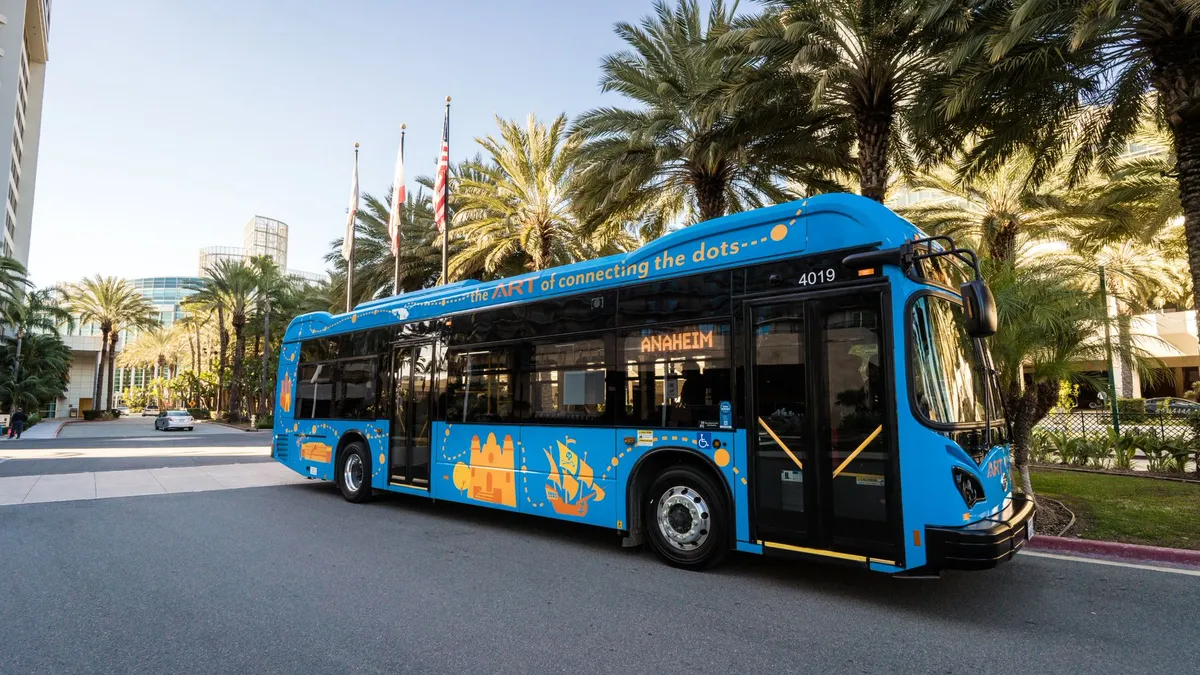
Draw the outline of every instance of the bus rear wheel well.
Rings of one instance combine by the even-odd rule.
[[[733,545],[734,502],[727,481],[710,459],[690,449],[668,447],[654,450],[640,458],[633,468],[627,488],[627,512],[628,526],[621,545],[628,547],[639,546],[645,542],[645,524],[643,520],[643,505],[647,497],[647,491],[657,476],[667,469],[676,466],[686,466],[701,472],[716,485],[721,486],[721,497],[730,519],[730,545]]]

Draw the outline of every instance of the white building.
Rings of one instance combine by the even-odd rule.
[[[9,139],[4,186],[4,229],[0,244],[0,253],[14,257],[24,265],[28,262],[47,56],[51,0],[0,0],[0,121],[8,121],[8,129],[0,128],[0,138]],[[0,149],[6,145],[0,140]]]
[[[265,256],[270,258],[291,277],[312,282],[324,281],[329,278],[326,274],[287,269],[288,235],[288,225],[275,219],[256,215],[247,222],[243,229],[243,247],[215,246],[200,248],[198,272],[202,277],[208,268],[222,261],[248,260],[254,257]]]

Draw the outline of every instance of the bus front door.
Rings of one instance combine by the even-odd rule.
[[[431,343],[395,346],[393,350],[391,368],[393,390],[389,446],[389,483],[427,488],[429,480],[434,373],[434,348]]]
[[[754,425],[755,519],[760,540],[863,560],[871,558],[894,562],[898,539],[898,515],[893,515],[894,473],[888,415],[891,356],[887,352],[882,292],[873,290],[749,306],[752,408],[749,422]]]

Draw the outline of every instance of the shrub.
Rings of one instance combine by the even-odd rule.
[[[1044,464],[1052,461],[1055,446],[1051,440],[1050,435],[1055,432],[1042,429],[1034,429],[1031,438],[1029,453],[1029,458],[1032,463],[1039,463]]]
[[[1109,441],[1114,457],[1114,467],[1118,469],[1131,470],[1133,465],[1133,460],[1137,450],[1145,445],[1147,436],[1137,432],[1118,435],[1109,430]]]
[[[1142,449],[1147,458],[1149,471],[1164,471],[1172,460],[1172,453],[1168,446],[1169,442],[1153,436],[1146,436],[1143,442]]]
[[[201,420],[207,420],[211,419],[211,413],[208,409],[202,408],[188,408],[187,411],[194,419]]]
[[[1118,413],[1146,413],[1146,406],[1145,399],[1141,398],[1117,398],[1117,409]]]
[[[1109,437],[1103,437],[1074,439],[1078,441],[1076,460],[1080,466],[1085,464],[1093,468],[1103,469],[1107,467],[1111,452],[1111,446],[1109,442]]]
[[[39,413],[32,413],[28,415],[24,428],[28,429],[43,420]]]
[[[264,415],[257,418],[256,423],[256,428],[261,429],[273,429],[273,415]]]

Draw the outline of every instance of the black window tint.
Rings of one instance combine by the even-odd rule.
[[[731,387],[729,352],[730,346],[730,328],[728,324],[692,324],[679,326],[647,328],[623,334],[621,347],[626,370],[625,413],[627,423],[668,427],[717,427],[720,420],[719,409],[721,401],[730,401]]]
[[[377,361],[374,357],[341,362],[338,366],[336,409],[340,418],[355,419],[369,419],[375,416],[376,389],[375,374]]]
[[[527,398],[534,422],[567,422],[600,421],[606,419],[605,360],[605,346],[603,338],[534,344],[527,366],[531,372],[526,375],[527,386]]]
[[[615,322],[616,296],[614,292],[602,292],[534,303],[526,308],[526,320],[532,335],[561,334],[568,334],[602,330],[613,327]]]
[[[338,358],[338,347],[339,343],[337,338],[315,338],[306,340],[302,343],[300,359],[301,363],[309,363]]]
[[[445,389],[441,397],[445,400],[446,420],[452,422],[514,422],[518,416],[514,393],[511,350],[507,349],[453,351],[447,355],[447,375]]]
[[[618,325],[629,326],[680,320],[709,318],[729,314],[731,299],[731,272],[724,271],[640,285],[621,290],[619,294],[618,313]]]

